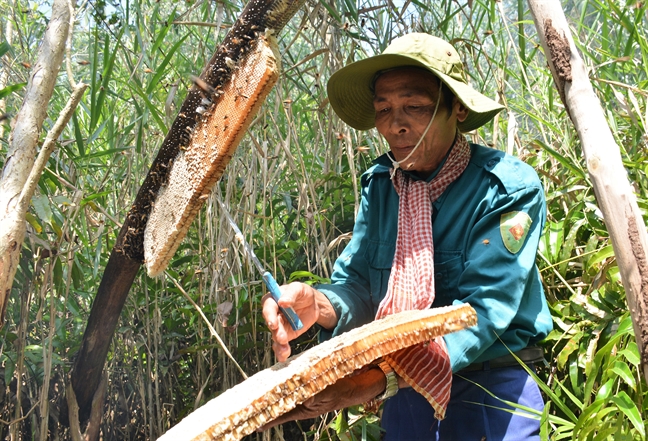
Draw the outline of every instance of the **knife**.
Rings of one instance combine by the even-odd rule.
[[[278,284],[270,272],[265,269],[255,254],[252,248],[245,239],[241,231],[232,217],[224,203],[219,198],[219,202],[223,213],[234,231],[236,239],[241,243],[249,258],[257,268],[261,275],[273,299],[277,302],[281,296],[281,292]],[[296,331],[302,329],[303,325],[298,316],[292,308],[284,308],[280,306],[278,307],[290,325],[292,329]]]

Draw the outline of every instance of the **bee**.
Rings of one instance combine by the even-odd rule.
[[[235,65],[235,62],[229,57],[225,57],[225,62],[227,66],[231,69],[234,69]]]
[[[191,78],[192,82],[200,89],[205,93],[210,94],[214,92],[214,88],[202,79],[196,76],[191,75]]]
[[[206,109],[204,107],[200,106],[196,108],[196,112],[201,115],[205,113]]]
[[[212,102],[209,98],[203,97],[201,100],[201,104],[204,105],[210,106],[212,103]]]
[[[239,45],[241,43],[241,39],[237,38],[238,37],[233,37],[232,40],[232,44],[237,45]]]

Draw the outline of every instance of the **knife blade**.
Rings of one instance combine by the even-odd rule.
[[[263,266],[250,245],[245,239],[241,231],[232,217],[224,203],[218,198],[222,211],[235,233],[236,238],[245,250],[248,257],[256,267],[261,275],[273,299],[277,302],[281,296],[280,288],[272,274],[267,270]],[[298,316],[292,308],[285,308],[278,306],[281,312],[287,320],[293,330],[297,331],[304,327]]]

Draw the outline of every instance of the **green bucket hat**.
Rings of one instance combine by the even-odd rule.
[[[480,93],[467,84],[461,59],[452,45],[442,39],[423,33],[411,33],[392,41],[382,54],[349,64],[332,75],[327,86],[329,100],[334,110],[342,120],[352,127],[359,130],[368,130],[375,126],[375,113],[373,105],[373,83],[378,72],[399,67],[413,66],[423,68],[434,74],[446,85],[469,110],[467,118],[458,124],[458,128],[462,133],[476,129],[489,121],[504,107]]]

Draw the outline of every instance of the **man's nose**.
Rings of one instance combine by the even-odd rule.
[[[403,109],[392,109],[392,118],[390,124],[390,130],[395,134],[403,134],[408,132],[410,127],[408,118]]]

